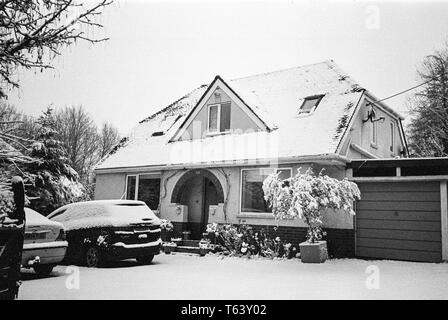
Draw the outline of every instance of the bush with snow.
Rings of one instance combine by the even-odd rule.
[[[281,180],[279,177],[280,172],[270,174],[263,182],[263,190],[265,195],[265,199],[272,210],[273,215],[277,220],[301,218],[305,222],[308,227],[307,238],[308,242],[314,243],[321,240],[323,235],[322,224],[323,213],[327,209],[340,209],[352,215],[355,214],[353,207],[354,201],[360,199],[360,192],[358,186],[353,182],[348,181],[347,179],[339,180],[323,174],[322,171],[317,175],[313,174],[312,170],[308,169],[305,173],[301,173],[299,168],[297,174],[289,179]]]
[[[207,225],[207,230],[211,248],[213,253],[220,253],[231,256],[257,256],[269,258],[291,258],[295,257],[297,253],[297,249],[289,243],[285,243],[278,237],[273,238],[263,227],[259,231],[255,231],[251,226],[243,224],[238,225],[213,223]]]

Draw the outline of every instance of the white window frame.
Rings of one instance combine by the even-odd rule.
[[[206,131],[207,135],[215,135],[224,134],[230,132],[230,127],[228,130],[222,131],[221,130],[221,114],[222,104],[225,104],[230,103],[230,109],[231,107],[231,102],[227,101],[225,102],[217,103],[208,105],[207,108],[207,129]],[[215,131],[210,131],[210,111],[211,107],[214,107],[217,106],[217,130]]]
[[[221,104],[211,104],[207,106],[208,113],[207,111],[207,134],[212,135],[219,134],[220,132],[220,127],[221,109]],[[216,131],[210,131],[210,109],[213,107],[217,107],[217,126]]]
[[[137,200],[138,193],[138,189],[139,175],[137,174],[128,174],[127,176],[126,174],[125,187],[125,196],[126,200]],[[133,199],[129,199],[127,198],[128,180],[129,177],[136,177],[135,190],[134,194],[134,198]]]
[[[395,152],[395,124],[392,122],[390,122],[390,127],[389,125],[390,131],[390,143],[389,150],[393,155]]]
[[[153,175],[155,180],[156,179],[160,179],[160,186],[162,186],[162,178],[161,174],[157,173],[142,173],[138,174],[127,174],[125,179],[125,191],[124,195],[126,200],[138,200],[139,181],[141,175],[145,176],[146,175]],[[128,178],[128,177],[136,177],[136,185],[135,189],[134,198],[132,199],[127,199]],[[159,189],[159,207],[161,203],[161,193]],[[159,212],[160,211],[151,209],[154,213],[158,214]]]
[[[263,216],[272,217],[272,212],[260,212],[246,211],[242,211],[243,186],[242,184],[243,176],[243,171],[260,170],[266,169],[270,169],[274,170],[273,172],[283,171],[285,170],[289,170],[292,178],[293,167],[280,167],[276,168],[268,167],[251,167],[249,168],[242,168],[240,171],[240,182],[239,203],[239,215],[244,216],[257,216],[261,215]]]
[[[313,114],[316,109],[321,102],[325,95],[318,95],[314,96],[310,96],[303,98],[302,104],[300,105],[298,115],[301,116],[307,116]],[[314,100],[317,99],[317,102],[312,109],[311,109],[307,112],[308,111],[303,111],[302,109],[304,105],[307,100]]]

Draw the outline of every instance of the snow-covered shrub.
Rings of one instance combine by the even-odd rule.
[[[360,199],[360,191],[356,184],[345,179],[339,180],[320,173],[316,176],[309,168],[305,173],[301,173],[299,169],[296,175],[284,181],[279,178],[279,173],[273,173],[266,178],[263,184],[263,190],[265,195],[265,199],[272,210],[273,215],[277,220],[301,218],[308,226],[307,240],[312,243],[321,240],[323,235],[322,224],[323,212],[327,209],[341,209],[350,214],[354,215],[353,205],[355,200]]]
[[[171,221],[164,219],[160,219],[161,235],[162,241],[167,242],[171,241],[171,238],[174,231],[174,227]]]
[[[14,212],[15,208],[14,200],[13,197],[13,193],[9,191],[0,191],[0,217],[4,217],[9,215]]]
[[[288,258],[292,258],[296,256],[297,252],[296,248],[289,243],[283,243],[279,237],[272,239],[263,228],[259,232],[255,232],[252,227],[244,224],[237,225],[212,223],[207,226],[207,232],[208,232],[213,244],[209,245],[212,247],[212,252],[219,252],[226,255],[237,256],[249,256],[256,255],[271,258],[279,257]]]
[[[166,219],[160,219],[160,226],[162,231],[168,232],[172,232],[174,230],[174,226],[173,226],[172,222]]]

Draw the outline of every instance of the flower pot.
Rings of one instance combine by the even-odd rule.
[[[174,252],[176,248],[176,246],[172,245],[168,245],[170,246],[164,246],[164,250],[165,254],[171,254],[171,252]]]
[[[167,242],[171,241],[172,233],[172,231],[162,230],[161,233],[161,237],[162,241]]]
[[[319,241],[315,243],[305,242],[299,243],[301,261],[304,263],[321,263],[325,262],[328,257],[327,249],[327,245],[326,241]]]
[[[199,252],[200,256],[205,256],[209,251],[209,249],[207,248],[200,248]]]

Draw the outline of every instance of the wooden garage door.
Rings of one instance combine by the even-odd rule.
[[[357,184],[361,191],[361,200],[356,203],[356,256],[363,257],[417,261],[437,262],[441,261],[441,225],[440,202],[440,182],[365,182]]]

